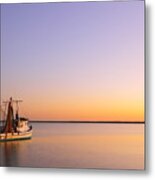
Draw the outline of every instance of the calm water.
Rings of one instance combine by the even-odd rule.
[[[34,131],[32,140],[19,141],[0,143],[0,160],[1,166],[15,166],[38,167],[54,167],[77,168],[92,168],[115,169],[144,169],[144,124],[120,124],[88,123],[32,123]]]

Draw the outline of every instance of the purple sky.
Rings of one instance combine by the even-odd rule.
[[[82,99],[87,96],[88,101],[92,98],[101,99],[105,102],[109,98],[109,102],[113,103],[111,99],[115,101],[119,98],[122,104],[129,99],[132,101],[128,104],[136,103],[135,108],[139,109],[139,104],[143,103],[144,89],[144,1],[127,1],[123,2],[120,1],[116,2],[109,2],[55,3],[31,4],[5,4],[1,5],[1,68],[2,98],[7,99],[11,96],[18,98],[22,98],[33,110],[34,106],[40,110],[42,107],[37,106],[38,102],[46,103],[52,106],[58,104],[63,104],[62,109],[66,106],[72,106],[71,100],[75,103],[79,103],[78,99]],[[49,114],[45,119],[56,117]],[[65,100],[71,103],[69,105],[64,103]],[[34,113],[31,118],[38,118]],[[97,105],[101,102],[100,106],[102,106],[102,102],[96,101]],[[70,118],[74,119],[74,115]],[[92,100],[91,102],[96,103]]]

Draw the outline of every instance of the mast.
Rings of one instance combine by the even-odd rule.
[[[15,131],[15,124],[18,120],[19,122],[19,113],[18,115],[19,111],[19,108],[18,103],[23,101],[21,100],[13,100],[11,96],[9,101],[5,101],[3,102],[5,105],[5,109],[7,106],[7,111],[6,120],[3,130],[2,130],[6,135],[7,137],[7,133],[14,133]],[[16,103],[16,109],[15,120],[14,118],[13,103]]]
[[[8,103],[8,109],[7,113],[6,124],[4,129],[4,133],[7,133],[5,134],[9,133],[13,133],[14,132],[13,125],[13,118],[14,120],[13,115],[13,109],[12,102],[12,98],[10,98],[10,101]]]

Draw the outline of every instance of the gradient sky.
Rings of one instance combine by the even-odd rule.
[[[116,2],[103,2],[61,3],[25,4],[5,4],[1,5],[1,94],[1,100],[7,99],[11,96],[15,98],[23,99],[24,103],[21,104],[21,113],[33,120],[95,120],[144,121],[144,1],[118,1]]]

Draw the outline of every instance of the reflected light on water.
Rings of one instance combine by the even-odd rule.
[[[54,167],[77,168],[92,168],[115,169],[144,169],[144,124],[76,124],[68,123],[64,124],[52,123],[50,124],[34,123],[34,134],[32,140],[1,143],[1,160],[2,166],[10,166],[43,167]]]

